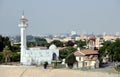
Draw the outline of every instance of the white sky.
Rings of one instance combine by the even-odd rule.
[[[34,35],[41,34],[51,34],[68,33],[72,31],[92,33],[101,33],[105,32],[110,33],[120,32],[120,0],[0,0],[0,34],[5,35],[15,35],[20,33],[20,28],[19,30],[18,24],[20,23],[19,20],[22,14],[23,9],[25,13],[25,17],[28,18],[29,22],[28,20],[29,27],[27,29],[27,33],[30,34]]]

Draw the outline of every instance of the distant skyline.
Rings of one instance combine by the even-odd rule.
[[[120,32],[120,0],[0,0],[0,34],[3,35],[19,35],[20,33],[20,29],[18,26],[18,24],[20,24],[19,18],[20,20],[23,10],[24,10],[25,17],[29,20],[28,22],[29,26],[27,29],[27,34],[30,35],[50,34],[54,34],[69,33],[72,31],[74,31],[84,33],[92,33],[92,32],[96,34],[105,32],[107,33],[111,33]]]

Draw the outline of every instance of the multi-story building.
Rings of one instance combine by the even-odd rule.
[[[76,58],[77,62],[77,63],[74,64],[74,67],[79,68],[99,68],[99,64],[98,55],[99,54],[97,50],[87,49],[83,50],[77,50],[74,54]]]

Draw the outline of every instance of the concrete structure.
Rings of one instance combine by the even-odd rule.
[[[49,64],[51,64],[53,60],[58,60],[59,55],[59,51],[55,45],[52,45],[48,48],[50,49],[44,49],[44,50],[38,47],[38,48],[33,47],[35,48],[27,48],[26,43],[26,29],[28,25],[25,23],[28,21],[24,16],[23,14],[22,17],[20,20],[21,24],[20,22],[19,26],[21,29],[21,50],[20,63],[24,65],[30,65],[34,64],[38,65],[42,64],[46,61],[48,61]]]
[[[98,68],[99,66],[98,53],[99,55],[98,51],[97,51],[90,49],[87,49],[83,50],[79,50],[74,53],[74,54],[76,58],[77,64],[73,65],[78,68]],[[76,65],[77,66],[75,66],[75,65]]]

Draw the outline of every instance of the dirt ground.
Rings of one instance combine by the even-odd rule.
[[[95,72],[89,71],[83,71],[77,70],[63,69],[54,69],[50,68],[46,69],[43,69],[43,67],[29,66],[18,66],[4,65],[0,65],[0,77],[120,77],[120,74],[109,73],[103,72],[97,72],[93,71]]]

